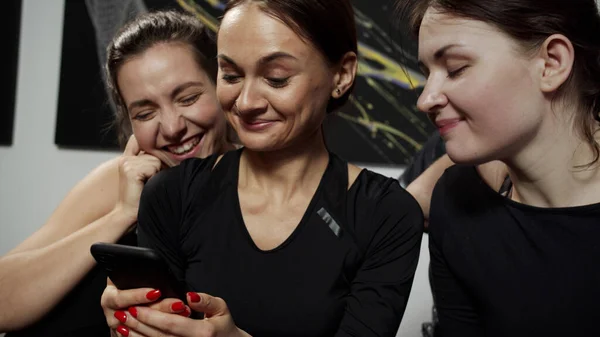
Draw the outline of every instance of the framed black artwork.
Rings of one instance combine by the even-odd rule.
[[[11,0],[3,4],[3,7],[6,12],[5,19],[0,21],[0,28],[5,34],[5,49],[3,53],[6,57],[7,62],[1,62],[0,66],[2,69],[2,77],[5,84],[1,87],[6,88],[0,91],[0,101],[5,104],[0,115],[0,145],[11,145],[13,140],[13,131],[14,127],[18,61],[22,0]]]
[[[374,164],[406,164],[433,130],[425,115],[416,111],[416,98],[425,80],[416,66],[416,46],[414,41],[398,34],[392,27],[392,1],[353,0],[355,11],[359,44],[359,70],[354,93],[349,103],[327,119],[325,127],[326,140],[330,149],[349,161]],[[105,92],[101,67],[105,48],[113,34],[127,19],[147,10],[165,8],[175,8],[193,13],[209,27],[216,30],[226,0],[66,0],[65,8],[58,115],[55,143],[63,147],[117,150],[116,133],[110,128],[113,117],[112,108]]]

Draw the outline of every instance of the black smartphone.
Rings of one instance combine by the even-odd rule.
[[[160,290],[163,298],[178,298],[186,303],[186,296],[185,287],[182,282],[179,282],[169,268],[166,262],[154,250],[146,248],[116,244],[102,243],[96,243],[91,246],[90,250],[92,255],[101,267],[105,269],[109,277],[118,289],[124,290],[138,288],[151,288]]]

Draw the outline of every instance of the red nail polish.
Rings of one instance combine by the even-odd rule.
[[[146,294],[146,298],[149,300],[154,301],[160,298],[161,294],[160,290],[152,290]]]
[[[185,309],[186,308],[184,303],[182,302],[176,302],[171,305],[171,307],[172,311],[179,312]]]
[[[197,303],[201,301],[201,298],[197,293],[193,292],[188,292],[188,296],[190,297],[191,302]]]
[[[137,311],[136,307],[130,307],[129,306],[128,311],[134,318],[137,318]]]
[[[122,323],[125,323],[127,319],[127,315],[122,311],[115,311],[114,316],[117,319]]]
[[[117,329],[116,329],[118,333],[125,337],[128,337],[129,335],[129,331],[127,327],[120,325],[119,327],[118,325]]]
[[[186,308],[185,307],[185,311],[178,313],[177,314],[184,317],[190,317],[191,313],[190,309]]]

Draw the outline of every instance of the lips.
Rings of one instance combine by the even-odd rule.
[[[444,135],[446,134],[455,127],[463,120],[459,118],[453,118],[451,119],[444,119],[436,120],[435,123],[439,131],[440,135]]]
[[[267,120],[248,120],[240,119],[240,121],[243,127],[248,130],[253,131],[261,131],[268,128],[275,123],[275,121]]]

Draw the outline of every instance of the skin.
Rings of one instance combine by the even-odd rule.
[[[181,45],[173,45],[170,53],[165,53],[165,46],[157,46],[150,49],[140,57],[134,58],[125,64],[118,74],[119,87],[124,94],[123,99],[127,102],[143,98],[149,100],[155,115],[147,121],[132,120],[134,134],[122,155],[102,164],[83,179],[73,188],[42,227],[23,242],[0,259],[0,295],[7,310],[0,311],[0,331],[19,330],[37,321],[53,308],[86,274],[96,264],[89,253],[89,247],[96,242],[115,242],[136,222],[139,199],[144,182],[166,165],[177,165],[180,159],[163,150],[164,145],[184,143],[187,136],[200,133],[204,135],[201,144],[194,152],[193,156],[202,156],[232,148],[223,138],[225,122],[217,100],[214,86],[200,67],[195,63],[189,49]],[[191,80],[202,83],[201,87],[188,88],[179,95],[172,96],[172,88]],[[202,92],[195,102],[185,106],[181,106],[181,99]],[[134,79],[130,79],[145,68],[155,70]],[[170,123],[175,120],[182,124]]]
[[[528,53],[514,40],[496,28],[484,22],[455,17],[429,8],[424,16],[419,37],[419,59],[428,78],[427,84],[418,102],[419,109],[425,112],[440,128],[450,159],[458,163],[478,164],[494,160],[501,160],[506,166],[514,186],[512,199],[531,205],[542,207],[563,207],[589,204],[599,201],[600,177],[597,166],[584,170],[573,170],[574,166],[590,162],[593,158],[591,148],[583,142],[572,125],[573,116],[579,113],[577,101],[572,97],[557,97],[558,90],[570,75],[575,57],[572,44],[564,35],[556,34],[548,37],[537,50]],[[444,125],[444,121],[457,121],[450,127]]]
[[[327,103],[331,97],[340,97],[350,88],[356,74],[357,58],[355,53],[349,52],[337,64],[331,65],[312,44],[304,40],[282,22],[266,14],[252,1],[228,11],[222,21],[218,38],[219,70],[217,94],[227,117],[245,148],[240,161],[238,192],[244,222],[254,242],[260,249],[267,250],[277,247],[291,234],[298,224],[315,192],[327,165],[329,156],[323,140],[321,125],[325,117]],[[103,296],[103,305],[109,325],[130,336],[162,336],[166,334],[174,336],[248,336],[236,326],[224,300],[200,293],[202,300],[198,303],[192,301],[189,294],[187,303],[192,310],[205,312],[209,319],[197,320],[137,306],[151,302],[145,296],[150,289],[139,289],[120,291],[109,285]],[[354,182],[361,169],[349,165],[349,186]],[[126,311],[131,305],[137,307],[137,318]],[[114,316],[121,317],[124,313],[127,319],[120,321]]]
[[[226,147],[224,134],[225,123],[216,94],[214,85],[206,73],[196,65],[191,48],[181,43],[163,43],[152,47],[142,54],[129,60],[121,67],[117,80],[125,105],[127,106],[134,133],[141,147],[147,149],[149,154],[162,159],[167,165],[173,166],[188,158],[197,157],[206,157]],[[177,155],[175,148],[188,144],[198,144],[186,153]]]

